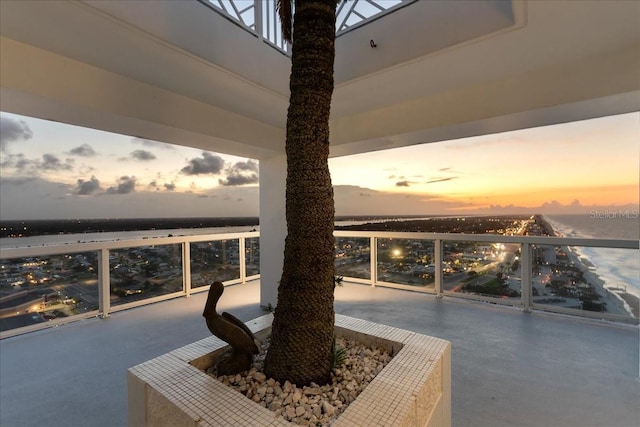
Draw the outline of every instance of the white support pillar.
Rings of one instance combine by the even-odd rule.
[[[284,242],[287,234],[285,212],[286,164],[286,158],[284,155],[260,160],[259,165],[260,188],[260,306],[270,306],[275,308],[277,304],[277,289],[282,273],[284,253]]]

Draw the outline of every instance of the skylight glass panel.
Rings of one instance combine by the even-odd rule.
[[[252,0],[205,0],[206,3],[214,7],[230,18],[255,31],[255,17],[256,13],[255,8],[255,2]]]
[[[280,22],[276,8],[276,0],[263,0],[259,1],[249,0],[198,0],[257,35],[265,41],[284,52],[288,52],[289,48],[288,44],[283,40],[280,28]],[[344,33],[364,25],[382,16],[418,0],[344,0],[338,4],[336,12],[336,37]]]
[[[349,30],[362,25],[378,17],[406,4],[413,2],[417,0],[347,0],[339,4],[337,12],[336,27],[336,34],[338,35]]]

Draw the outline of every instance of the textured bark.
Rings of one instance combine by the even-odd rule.
[[[336,0],[297,0],[294,23],[292,61],[290,84],[291,93],[287,121],[286,152],[287,158],[286,207],[287,236],[285,246],[283,273],[278,290],[278,301],[274,316],[271,344],[265,362],[265,373],[276,379],[302,385],[312,382],[325,383],[330,379],[330,360],[334,326],[334,209],[333,192],[328,165],[330,104],[334,85],[333,76]]]

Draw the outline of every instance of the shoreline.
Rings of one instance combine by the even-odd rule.
[[[592,287],[600,295],[602,302],[606,304],[605,312],[616,315],[639,318],[639,311],[640,299],[631,294],[624,292],[616,292],[609,290],[606,286],[606,282],[593,270],[589,267],[577,253],[573,251],[571,247],[563,246],[564,251],[572,262],[577,267],[583,272],[586,283]]]
[[[640,318],[640,298],[638,298],[634,295],[626,292],[616,292],[614,293],[623,299],[630,308],[634,314],[636,318]]]
[[[561,246],[573,264],[582,271],[586,284],[590,285],[602,299],[602,302],[606,304],[604,312],[616,315],[621,315],[634,318],[640,318],[640,298],[619,288],[615,290],[609,289],[606,282],[597,273],[597,269],[590,260],[584,257],[571,247],[565,246]],[[553,236],[564,237],[562,233],[555,229],[550,221],[545,217],[541,218]]]

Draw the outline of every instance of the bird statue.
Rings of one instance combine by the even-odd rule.
[[[236,374],[249,369],[253,360],[253,355],[259,353],[259,343],[252,332],[245,324],[230,313],[224,312],[221,315],[217,313],[216,308],[218,301],[222,295],[224,290],[224,286],[221,282],[217,281],[210,286],[208,295],[203,314],[206,320],[207,326],[211,333],[229,344],[232,348],[231,352],[227,352],[220,357],[216,363],[218,375],[227,375]]]

